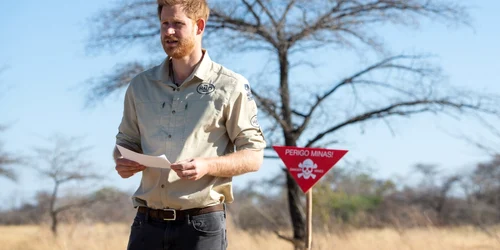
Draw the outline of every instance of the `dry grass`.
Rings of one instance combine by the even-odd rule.
[[[372,250],[397,250],[446,250],[477,249],[481,250],[492,249],[500,249],[500,233],[498,229],[491,229],[498,237],[491,237],[470,227],[443,229],[432,228],[422,229],[413,229],[402,232],[392,229],[367,229],[353,231],[342,235],[332,234],[318,234],[314,235],[313,249]],[[59,238],[55,240],[47,227],[33,226],[0,226],[0,250],[84,250],[112,250],[125,249],[129,231],[129,226],[124,224],[95,224],[89,225],[81,224],[61,225]],[[268,249],[277,250],[282,249],[287,250],[292,249],[290,244],[277,238],[274,234],[267,232],[253,234],[229,227],[229,249],[243,250],[248,249]]]

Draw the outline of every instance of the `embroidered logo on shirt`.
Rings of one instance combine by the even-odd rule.
[[[208,94],[212,93],[215,89],[215,86],[213,84],[209,83],[200,83],[197,88],[197,92],[201,94]]]
[[[259,123],[258,122],[257,117],[256,115],[252,117],[250,121],[251,125],[258,128],[259,127],[260,127]]]
[[[247,93],[247,98],[250,102],[251,101],[253,100],[253,96],[251,91],[250,86],[249,84],[245,84],[244,87]]]

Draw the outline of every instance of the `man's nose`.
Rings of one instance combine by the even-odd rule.
[[[175,34],[175,29],[172,27],[167,27],[166,33],[167,35],[171,35]]]
[[[166,35],[170,35],[175,34],[175,30],[173,26],[169,24],[163,24],[161,28],[162,33]]]

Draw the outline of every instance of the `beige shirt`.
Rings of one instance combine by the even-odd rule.
[[[248,81],[243,77],[212,61],[205,50],[203,59],[188,78],[178,87],[172,82],[172,78],[169,74],[169,57],[160,65],[139,74],[131,81],[125,96],[123,117],[116,138],[117,144],[148,155],[165,155],[172,162],[199,157],[214,157],[228,154],[239,149],[260,150],[265,148],[266,144],[260,127],[257,121],[257,108],[252,96]],[[224,202],[229,203],[233,201],[232,178],[206,176],[196,181],[180,179],[174,171],[148,167],[142,173],[142,179],[139,187],[133,196],[134,206],[146,206],[157,209],[164,208],[185,209],[215,205]]]

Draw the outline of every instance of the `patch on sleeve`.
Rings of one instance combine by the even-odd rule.
[[[252,101],[253,99],[253,97],[250,86],[249,84],[245,84],[244,87],[246,91],[248,101]]]
[[[257,128],[261,127],[260,126],[258,122],[257,115],[254,115],[251,119],[250,121],[251,125]]]

